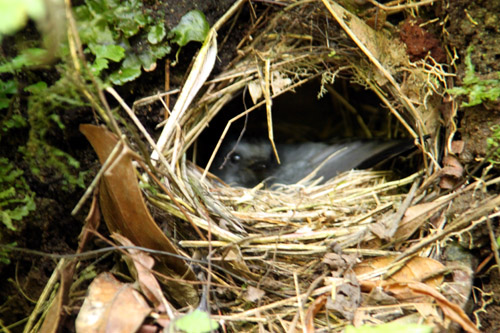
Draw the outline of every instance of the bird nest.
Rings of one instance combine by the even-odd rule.
[[[451,298],[456,297],[451,288],[442,288],[446,265],[438,261],[442,247],[450,237],[485,221],[499,200],[481,192],[480,204],[455,206],[453,201],[463,197],[472,198],[489,183],[477,183],[459,187],[453,167],[443,168],[438,164],[440,147],[445,147],[446,156],[453,152],[450,143],[455,131],[452,116],[447,121],[447,128],[441,129],[439,109],[445,95],[448,72],[429,55],[411,62],[405,45],[388,32],[395,29],[388,24],[385,29],[372,28],[365,22],[376,16],[376,11],[366,10],[358,16],[331,1],[280,1],[281,10],[266,10],[255,16],[252,24],[237,46],[237,56],[216,76],[207,80],[216,36],[208,37],[194,64],[174,108],[163,125],[162,134],[157,142],[147,141],[156,149],[150,166],[143,165],[144,170],[152,170],[142,178],[144,196],[168,240],[168,247],[123,231],[123,226],[111,225],[111,231],[118,230],[135,244],[180,255],[175,263],[160,258],[168,268],[162,271],[168,299],[176,304],[196,306],[199,300],[197,284],[208,285],[205,294],[214,319],[221,320],[235,331],[256,330],[253,325],[258,324],[271,331],[291,331],[298,329],[340,331],[347,325],[396,321],[404,317],[407,322],[449,326],[448,317],[470,331],[473,325]],[[258,109],[265,110],[269,141],[273,142],[273,99],[294,90],[311,80],[319,80],[318,95],[340,78],[371,91],[390,114],[407,137],[415,138],[423,161],[422,169],[400,178],[387,171],[357,170],[346,172],[322,184],[311,183],[249,188],[233,187],[223,184],[207,171],[224,138],[235,122]],[[228,121],[203,165],[198,166],[189,159],[197,149],[208,149],[197,141],[218,114],[243,91],[248,91],[254,103]],[[165,93],[135,101],[134,108],[163,101]],[[413,5],[377,8],[381,12],[416,10],[418,2]],[[453,184],[447,192],[443,182],[446,178]],[[239,1],[227,16],[238,13]],[[142,224],[137,232],[148,233]],[[112,218],[104,212],[107,223]]]

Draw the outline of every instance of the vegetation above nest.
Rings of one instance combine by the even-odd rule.
[[[167,29],[164,22],[165,13],[161,10],[154,10],[141,1],[131,0],[122,1],[92,0],[87,0],[85,5],[79,6],[74,9],[79,29],[79,33],[82,43],[87,46],[84,52],[93,54],[95,58],[91,66],[92,73],[97,76],[103,75],[103,70],[109,70],[110,74],[106,76],[113,85],[120,85],[138,78],[141,74],[141,67],[146,71],[153,71],[156,67],[156,61],[171,52],[171,43],[176,43],[182,47],[190,41],[203,41],[208,29],[208,23],[201,12],[195,10],[186,14],[178,25],[167,34]],[[118,64],[119,68],[114,70],[110,69],[110,61]]]

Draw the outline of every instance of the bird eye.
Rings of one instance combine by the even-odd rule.
[[[235,153],[231,155],[230,159],[232,163],[236,164],[240,162],[241,160],[241,156],[238,154]]]

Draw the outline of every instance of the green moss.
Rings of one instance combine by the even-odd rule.
[[[150,71],[156,69],[156,61],[171,52],[171,43],[176,43],[181,47],[192,41],[203,42],[208,32],[209,26],[202,12],[195,10],[191,11],[184,15],[178,25],[167,34],[167,28],[164,23],[165,14],[160,11],[154,11],[144,2],[136,0],[127,0],[123,1],[113,0],[86,0],[84,5],[74,8],[81,40],[86,46],[85,52],[94,56],[91,66],[94,75],[98,76],[105,82],[120,85],[138,78],[141,74],[141,70]]]
[[[6,59],[0,63],[0,73],[14,73],[26,67],[28,67],[42,64],[48,53],[45,49],[37,48],[28,48],[20,51],[18,56],[17,56],[12,59]]]
[[[489,101],[497,101],[500,97],[500,72],[495,73],[498,77],[498,78],[486,80],[479,77],[475,72],[475,68],[471,59],[471,54],[473,50],[472,45],[467,49],[467,54],[465,59],[466,67],[466,74],[463,80],[463,86],[453,88],[448,90],[449,93],[455,96],[459,96],[463,95],[468,96],[468,102],[464,102],[460,105],[463,107],[469,107],[481,104],[481,103]]]
[[[2,81],[0,78],[0,110],[9,108],[10,102],[12,98],[17,92],[17,88],[16,84],[14,80],[12,80]]]
[[[24,165],[28,166],[32,175],[37,177],[43,184],[50,176],[50,180],[57,179],[62,183],[62,190],[72,190],[75,186],[84,187],[83,178],[85,174],[79,170],[79,164],[77,160],[51,143],[48,137],[53,137],[58,131],[66,129],[59,115],[71,108],[88,106],[81,96],[77,87],[70,78],[72,73],[64,65],[60,65],[60,71],[64,75],[53,84],[49,85],[43,81],[39,81],[24,88],[24,96],[28,93],[26,110],[22,110],[20,103],[16,101],[21,97],[14,79],[0,82],[0,108],[5,110],[0,117],[0,141],[4,145],[13,145],[9,149],[12,155],[21,153],[16,158],[24,161]],[[28,128],[28,137],[19,140],[19,133],[15,129]],[[3,183],[3,190],[14,187],[9,185],[4,179],[0,179]],[[14,69],[14,74],[21,69]],[[8,217],[3,216],[4,223]]]
[[[50,86],[42,81],[38,82],[24,89],[32,94],[28,99],[28,122],[30,126],[29,135],[26,145],[19,148],[29,166],[31,171],[41,182],[45,182],[48,177],[60,177],[64,190],[71,190],[76,186],[84,188],[84,172],[79,171],[80,166],[78,161],[67,153],[49,143],[47,139],[49,133],[66,129],[59,116],[59,114],[70,108],[85,107],[89,104],[82,98],[77,87],[67,74]],[[65,69],[60,69],[61,73],[70,73]]]
[[[84,5],[74,8],[81,40],[86,46],[85,52],[94,56],[91,66],[94,75],[99,76],[105,81],[120,85],[138,78],[141,74],[141,68],[147,71],[154,69],[158,59],[163,57],[172,50],[166,38],[166,28],[164,24],[164,12],[154,12],[145,5],[142,1],[132,0],[119,1],[115,0],[86,0]],[[111,63],[118,63],[118,70],[115,65],[111,67]]]
[[[15,222],[20,221],[32,211],[35,210],[36,206],[34,200],[34,194],[27,184],[23,176],[23,171],[17,168],[6,158],[0,158],[0,218],[2,223],[10,230],[16,230]]]
[[[500,164],[500,124],[499,126],[498,124],[491,127],[492,133],[491,137],[487,139],[488,148],[492,153],[492,154],[488,161],[493,164],[496,165]]]
[[[471,55],[473,51],[473,47],[471,45],[467,50],[467,54],[465,59],[466,71],[462,86],[447,90],[449,93],[455,96],[468,96],[468,101],[462,102],[461,107],[470,107],[489,102],[496,102],[500,100],[500,72],[495,73],[498,78],[492,79],[482,79],[476,74]],[[488,160],[491,163],[496,165],[500,164],[500,125],[496,124],[491,127],[492,133],[491,137],[487,139],[489,149],[492,153]]]
[[[16,224],[35,209],[34,194],[27,184],[23,176],[23,171],[17,168],[6,158],[2,157],[0,160],[0,220],[9,230],[16,230]],[[19,114],[13,112],[10,106],[15,95],[18,91],[16,82],[14,80],[0,81],[0,110],[3,110],[0,119],[0,143],[5,135],[7,135],[10,130],[27,126],[26,120]],[[0,261],[3,261],[4,254],[0,253]]]

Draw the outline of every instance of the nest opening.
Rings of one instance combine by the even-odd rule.
[[[319,79],[313,79],[292,91],[287,92],[272,100],[272,131],[276,144],[299,144],[307,142],[317,142],[328,143],[352,140],[390,140],[406,138],[410,141],[408,134],[399,122],[383,104],[379,97],[372,91],[352,81],[348,74],[338,78],[332,84],[322,84]],[[207,164],[231,119],[236,117],[253,105],[248,89],[241,89],[218,113],[201,134],[197,142],[197,154],[195,160],[202,168]],[[269,141],[269,126],[264,104],[231,124],[222,141],[222,147],[242,139],[251,141],[262,140]],[[410,151],[404,151],[401,155],[395,154],[373,165],[367,164],[368,167],[375,167],[380,170],[394,170],[400,178],[417,171],[419,157],[417,153],[411,155],[417,158],[409,158]],[[226,156],[215,160],[210,170],[216,174],[230,156]],[[214,153],[230,155],[222,150]]]

